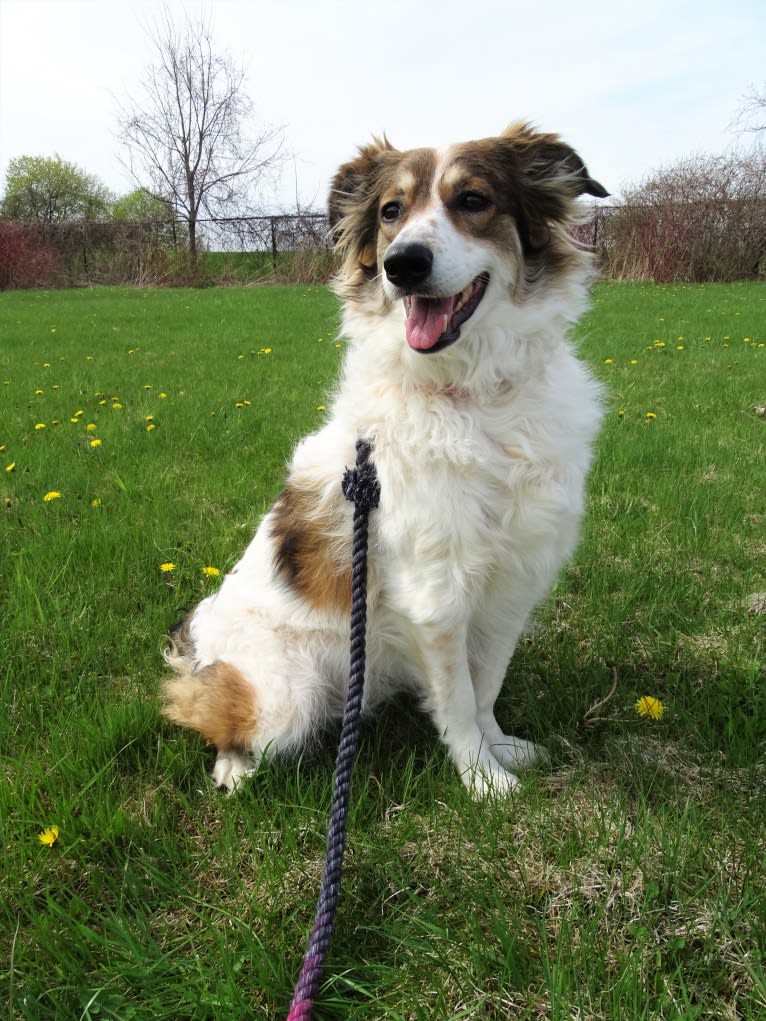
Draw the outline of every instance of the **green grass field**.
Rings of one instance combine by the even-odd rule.
[[[400,701],[363,727],[340,912],[316,1019],[600,1020],[766,1018],[766,674],[764,668],[766,557],[766,401],[766,284],[724,286],[600,285],[579,335],[581,352],[610,389],[610,404],[590,486],[590,512],[581,547],[512,663],[497,715],[508,730],[548,744],[554,760],[509,801],[473,804],[417,706]],[[316,751],[261,771],[238,796],[226,799],[209,787],[210,749],[160,719],[157,702],[164,631],[236,561],[277,489],[293,442],[318,424],[341,357],[335,301],[325,288],[237,288],[194,291],[91,290],[0,294],[1,743],[0,1014],[10,1021],[283,1018],[310,928],[323,855],[336,733]]]

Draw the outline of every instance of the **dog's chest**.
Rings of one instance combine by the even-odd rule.
[[[518,420],[502,406],[483,409],[460,395],[455,400],[441,397],[401,403],[397,413],[378,421],[374,430],[375,458],[381,483],[380,538],[388,553],[401,563],[446,563],[451,576],[471,575],[476,578],[493,572],[514,546],[527,541],[513,522],[521,521],[521,507],[540,499],[545,480],[555,475],[555,465],[544,463],[544,453],[528,420]]]

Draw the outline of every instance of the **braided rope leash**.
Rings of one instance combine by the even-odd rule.
[[[355,470],[346,469],[342,484],[345,497],[354,503],[349,684],[336,762],[332,805],[328,826],[326,857],[313,927],[296,985],[287,1021],[310,1021],[314,1000],[318,989],[323,961],[329,946],[339,899],[348,814],[351,779],[357,746],[365,674],[366,648],[368,522],[370,510],[379,505],[380,488],[368,443],[360,440],[356,446],[357,457]]]

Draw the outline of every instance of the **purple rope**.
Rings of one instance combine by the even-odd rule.
[[[319,985],[323,961],[329,947],[339,899],[352,772],[357,746],[365,673],[366,650],[365,645],[366,623],[368,525],[369,510],[378,506],[380,490],[374,465],[370,460],[371,446],[360,439],[356,444],[357,457],[355,470],[346,470],[343,480],[343,492],[347,499],[354,503],[349,684],[336,763],[332,806],[328,826],[326,857],[313,927],[296,985],[287,1021],[310,1021],[314,1001]]]

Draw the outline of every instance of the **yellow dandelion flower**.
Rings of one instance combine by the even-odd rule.
[[[112,409],[115,410],[121,410],[123,406],[121,402],[117,401],[113,401],[112,405]]]
[[[62,494],[58,491],[48,491],[43,497],[44,502],[50,502],[61,498]]]
[[[34,425],[35,430],[42,430],[46,428],[46,423],[40,422],[39,422]]]
[[[631,359],[629,364],[634,366],[639,364],[639,363],[638,359]]]
[[[149,422],[146,426],[146,431],[150,432],[155,430],[157,425],[153,422]]]
[[[91,422],[86,425],[86,432],[91,433],[95,432],[97,427],[96,424]]]
[[[320,404],[316,407],[317,412],[323,412],[326,410],[326,406],[324,404]]]
[[[220,570],[213,566],[205,566],[201,569],[204,576],[213,578],[220,576]]]
[[[635,706],[636,711],[641,717],[651,719],[657,721],[663,718],[665,708],[661,700],[653,696],[648,695],[644,695],[636,701]]]
[[[160,565],[160,571],[164,573],[171,573],[176,570],[176,565],[171,562],[165,562]]]
[[[59,828],[57,825],[53,825],[42,830],[38,835],[39,842],[44,845],[50,847],[56,842],[59,836]]]
[[[15,471],[16,467],[16,462],[12,462],[6,466],[5,471],[9,473]]]
[[[98,438],[94,438],[89,441],[89,446],[92,448],[96,448],[102,446],[102,440]]]
[[[605,365],[610,365],[614,364],[614,360],[611,358],[607,358],[603,361]]]
[[[91,501],[91,507],[96,508],[102,505],[102,501],[101,498],[93,498]]]
[[[657,417],[656,413],[652,412],[653,411],[649,411],[645,413],[645,420],[648,421],[652,421],[656,419]]]

